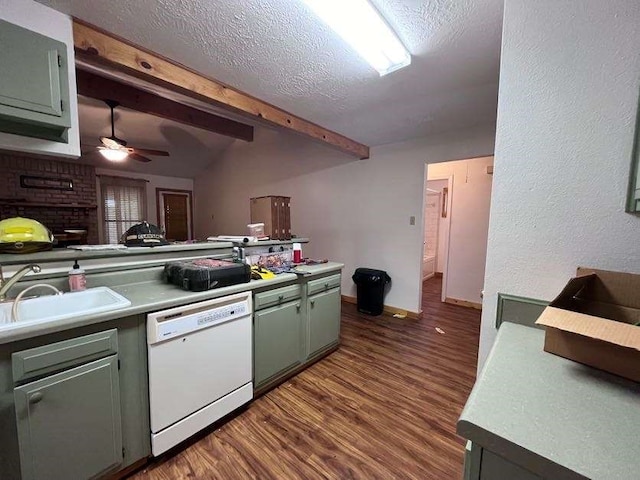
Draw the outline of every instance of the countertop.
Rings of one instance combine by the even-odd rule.
[[[124,284],[110,287],[131,301],[131,306],[113,311],[83,317],[22,326],[19,322],[7,328],[0,328],[0,345],[24,339],[125,317],[138,314],[151,312],[241,292],[274,287],[285,284],[290,284],[297,281],[298,275],[291,273],[285,273],[268,280],[252,280],[248,283],[244,283],[198,292],[185,291],[177,287],[158,280]],[[298,266],[296,270],[303,272],[310,278],[343,269],[344,264],[335,262],[310,266]]]
[[[164,253],[207,250],[215,249],[232,248],[234,244],[231,242],[200,242],[202,243],[184,244],[175,244],[153,247],[129,247],[125,249],[109,250],[93,250],[85,251],[66,248],[55,249],[48,251],[25,254],[0,254],[0,265],[15,265],[33,263],[43,263],[104,258],[125,258],[129,256],[148,255],[156,255],[160,253]]]
[[[93,250],[85,251],[66,248],[54,249],[49,251],[26,254],[0,254],[0,265],[16,265],[32,263],[71,262],[75,260],[114,258],[118,259],[143,255],[155,255],[176,252],[196,252],[204,250],[223,249],[230,249],[238,243],[221,241],[217,242],[210,241],[187,244],[172,244],[154,247],[129,247],[125,249],[111,250]],[[295,242],[309,243],[308,237],[284,241],[274,240],[244,243],[240,245],[247,247],[252,247],[282,245],[287,245]]]
[[[640,479],[640,384],[580,364],[543,351],[544,331],[507,322],[501,325],[494,346],[466,404],[457,426],[457,433],[477,444],[545,478],[564,479]]]

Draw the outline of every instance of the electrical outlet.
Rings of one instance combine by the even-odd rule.
[[[416,218],[414,217],[416,216],[410,216],[409,223],[411,225],[415,225]]]

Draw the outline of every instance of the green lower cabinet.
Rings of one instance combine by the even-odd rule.
[[[254,296],[254,392],[258,395],[276,386],[291,376],[307,367],[324,355],[328,354],[339,342],[341,315],[340,274],[333,273],[322,277],[300,278],[296,284],[258,292]]]
[[[482,448],[474,444],[470,441],[467,441],[465,451],[463,467],[463,480],[479,480],[480,476],[480,470],[482,454]]]
[[[117,468],[123,461],[118,358],[116,354],[15,388],[14,393],[21,468],[23,480],[50,479],[83,480],[96,477]]]
[[[490,451],[468,441],[465,452],[463,480],[544,480],[539,476],[534,474],[528,470]]]
[[[331,290],[308,297],[307,302],[307,308],[309,324],[308,327],[309,344],[308,357],[312,357],[328,347],[337,344],[339,340],[340,331],[341,309],[341,302],[340,289],[336,288]]]
[[[150,455],[150,440],[147,363],[146,319],[143,314],[0,345],[0,480],[43,479],[87,479],[101,477],[125,468]]]
[[[301,363],[303,355],[303,318],[301,310],[301,301],[299,300],[275,307],[259,311],[254,314],[254,388],[257,388],[283,373],[297,366]]]

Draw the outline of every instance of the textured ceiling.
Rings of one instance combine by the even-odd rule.
[[[232,138],[219,135],[210,132],[121,107],[115,108],[115,130],[116,136],[127,141],[128,146],[156,149],[169,151],[170,157],[148,156],[153,162],[144,163],[129,159],[123,162],[112,163],[96,153],[95,149],[86,145],[100,145],[99,136],[110,136],[110,110],[103,101],[78,96],[80,133],[83,153],[82,161],[99,167],[143,173],[178,177],[193,178],[203,170],[233,142]]]
[[[370,145],[377,145],[444,131],[495,123],[503,0],[372,0],[412,54],[412,65],[382,78],[297,0],[38,0],[42,3],[91,23],[300,116]]]

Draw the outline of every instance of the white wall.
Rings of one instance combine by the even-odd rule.
[[[551,300],[578,266],[640,272],[640,218],[624,212],[640,82],[640,3],[636,0],[538,0],[506,0],[505,11],[494,177],[479,361],[481,367],[494,340],[497,292]]]
[[[75,65],[71,17],[31,0],[0,0],[0,19],[4,20],[27,29],[65,43],[67,47],[67,58],[70,65]],[[43,153],[54,156],[73,157],[80,157],[80,146],[75,68],[71,67],[69,71],[69,106],[71,113],[71,126],[68,132],[68,143],[63,143],[21,136],[0,132],[0,148],[11,151],[17,151],[31,153]],[[4,64],[1,68],[7,68]]]
[[[422,214],[425,163],[463,158],[492,153],[494,141],[494,130],[473,130],[376,147],[371,150],[371,159],[357,160],[324,146],[290,134],[258,129],[254,143],[235,143],[206,172],[195,179],[196,217],[196,234],[201,237],[213,234],[244,233],[249,222],[249,198],[262,195],[284,195],[292,197],[292,231],[299,236],[307,236],[312,240],[304,250],[305,257],[328,258],[345,263],[342,291],[346,295],[356,295],[350,276],[358,266],[387,270],[394,281],[386,300],[386,304],[413,311],[420,310],[421,261],[423,234]],[[410,216],[416,216],[415,225],[409,225]]]
[[[154,224],[158,224],[157,213],[156,188],[186,190],[194,191],[194,180],[189,178],[182,178],[120,171],[110,169],[96,168],[96,175],[107,175],[124,177],[129,178],[144,179],[148,181],[146,190],[147,202],[147,221]],[[98,222],[102,226],[102,211],[99,207],[98,212]],[[194,217],[196,214],[195,212],[198,207],[194,197]],[[98,180],[98,199],[102,198],[101,197]]]
[[[448,264],[444,287],[448,298],[478,303],[482,302],[481,293],[484,281],[492,181],[492,176],[486,173],[487,166],[493,165],[493,157],[484,157],[457,161],[428,165],[428,178],[454,177],[451,197],[450,226]]]

